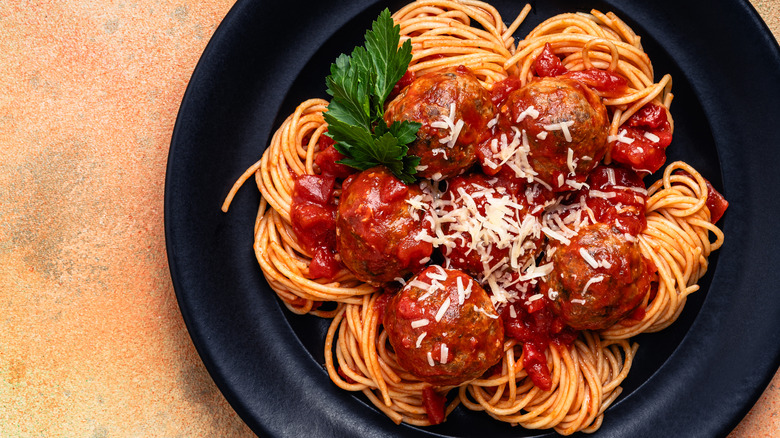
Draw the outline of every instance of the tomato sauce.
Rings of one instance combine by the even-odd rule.
[[[549,390],[552,382],[546,358],[545,352],[551,343],[568,346],[576,339],[578,332],[566,326],[564,322],[553,313],[551,307],[551,302],[547,296],[531,301],[520,301],[504,306],[500,310],[500,315],[504,322],[505,335],[522,343],[523,353],[523,365],[534,384],[543,390]],[[528,288],[532,291],[525,293],[528,297],[536,294],[537,288]],[[510,308],[510,306],[514,308],[514,314]]]
[[[631,313],[626,317],[626,320],[637,321],[641,321],[646,315],[648,309],[644,306],[640,305]],[[652,300],[656,297],[658,290],[658,282],[652,282],[650,286],[650,290],[648,292],[648,303],[652,302]],[[657,271],[657,269],[653,263],[646,259],[645,260],[651,267],[651,272]]]
[[[416,74],[412,71],[407,70],[405,73],[394,86],[387,99],[388,102],[391,101],[400,94],[401,90],[402,90],[412,83],[416,78]]]
[[[428,417],[428,418],[432,425],[441,424],[445,418],[445,404],[446,400],[445,397],[435,392],[432,386],[426,386],[422,392],[422,403]]]
[[[711,215],[710,221],[714,224],[723,216],[729,205],[729,203],[721,193],[715,189],[709,181],[705,177],[705,183],[708,190],[708,195],[706,203]],[[674,173],[690,176],[688,173],[681,170],[679,170]]]
[[[494,84],[490,90],[491,96],[491,100],[496,107],[499,107],[503,104],[510,93],[515,90],[521,88],[522,84],[519,78],[514,76],[510,76],[505,79]]]
[[[374,310],[377,314],[377,318],[381,321],[383,321],[385,312],[388,304],[394,293],[398,291],[394,291],[389,293],[387,292],[382,294],[374,303]]]
[[[534,61],[532,67],[536,74],[541,77],[552,77],[562,75],[568,71],[561,61],[552,51],[550,43],[546,43],[544,48]]]
[[[666,108],[649,102],[628,119],[620,129],[618,137],[610,139],[611,155],[613,161],[629,166],[635,170],[647,173],[654,173],[662,167],[666,160],[665,150],[672,140],[671,125],[668,120]]]
[[[589,174],[588,183],[589,189],[584,190],[587,205],[594,213],[595,219],[599,222],[615,226],[622,232],[637,236],[646,228],[646,222],[645,207],[647,194],[643,180],[635,171],[621,167],[601,165]]]
[[[335,141],[327,135],[321,135],[318,140],[318,152],[314,159],[315,164],[319,167],[321,175],[334,177],[338,179],[344,179],[357,172],[357,169],[337,163],[346,157],[334,147]]]
[[[335,256],[336,238],[336,207],[333,195],[335,180],[334,176],[311,175],[301,175],[295,181],[290,215],[293,228],[299,241],[313,256],[309,269],[309,279],[323,278],[331,279],[337,274],[341,267]]]
[[[346,382],[350,384],[356,384],[357,382],[346,374],[346,372],[342,369],[345,367],[340,366],[337,370],[338,375]]]
[[[586,85],[597,92],[603,97],[615,97],[623,95],[628,90],[628,82],[626,78],[616,73],[606,70],[594,68],[587,69],[580,71],[571,71],[567,70],[560,60],[552,51],[550,43],[546,43],[543,50],[534,61],[533,68],[537,75],[541,77],[549,77],[560,76],[576,80]]]
[[[628,89],[628,81],[623,77],[615,73],[605,70],[594,68],[578,71],[568,71],[561,76],[576,80],[588,86],[597,92],[600,96],[608,98],[622,96]]]

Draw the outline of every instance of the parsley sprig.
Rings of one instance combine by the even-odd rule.
[[[415,140],[420,123],[406,121],[394,122],[389,126],[384,120],[384,103],[398,81],[405,73],[412,58],[410,40],[405,41],[399,48],[400,36],[400,26],[395,25],[388,9],[384,9],[365,36],[365,47],[357,46],[350,55],[341,54],[331,66],[331,74],[326,78],[327,92],[332,98],[324,118],[328,125],[328,134],[335,142],[335,148],[346,157],[338,162],[362,170],[383,164],[397,177],[406,183],[412,183],[421,158],[408,154],[408,144]]]

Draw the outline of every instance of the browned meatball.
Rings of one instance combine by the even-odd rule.
[[[509,94],[506,101],[499,109],[499,131],[511,138],[524,132],[528,145],[528,162],[538,178],[556,189],[569,189],[566,179],[581,183],[604,156],[607,150],[607,138],[609,123],[607,111],[600,98],[590,89],[577,81],[563,78],[540,78]]]
[[[487,124],[495,116],[495,110],[488,92],[469,69],[462,66],[420,76],[401,92],[388,106],[385,113],[387,123],[406,120],[422,123],[417,135],[417,140],[410,145],[409,153],[420,157],[419,176],[438,180],[457,175],[476,162],[476,145],[487,132]]]
[[[438,386],[457,385],[481,376],[486,370],[499,361],[502,355],[504,337],[503,324],[486,292],[478,283],[465,273],[436,265],[427,268],[407,283],[404,288],[390,300],[384,314],[384,325],[400,365],[419,379]]]
[[[431,221],[427,219],[428,210],[416,210],[406,201],[415,198],[422,199],[422,191],[417,185],[406,186],[386,168],[381,166],[366,170],[345,180],[339,203],[336,222],[337,250],[343,263],[360,280],[376,285],[388,282],[421,269],[433,251],[432,243],[418,237],[420,232],[431,234]]]
[[[556,241],[549,245],[555,269],[545,278],[543,288],[553,300],[553,310],[571,327],[578,330],[596,330],[605,329],[627,316],[639,306],[650,287],[651,271],[649,264],[642,255],[638,244],[635,240],[629,241],[622,232],[609,225],[598,223],[583,227],[567,246]]]

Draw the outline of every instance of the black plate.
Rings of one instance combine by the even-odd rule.
[[[444,425],[426,429],[395,425],[358,395],[342,391],[330,382],[324,369],[322,349],[326,320],[291,315],[279,303],[262,276],[251,248],[253,225],[260,196],[251,181],[240,190],[228,215],[219,208],[233,181],[261,155],[274,130],[299,102],[309,97],[324,97],[324,78],[334,57],[362,42],[362,34],[384,5],[362,0],[341,1],[336,8],[323,2],[239,0],[215,33],[193,75],[179,113],[170,149],[165,194],[165,222],[170,268],[181,311],[202,360],[229,402],[254,431],[262,436],[362,437],[411,436],[554,436],[551,431],[529,431],[495,422],[484,414],[457,409]],[[780,281],[776,214],[780,209],[776,193],[780,183],[776,153],[780,106],[780,48],[747,1],[540,1],[517,34],[520,38],[539,22],[559,12],[595,9],[615,12],[635,28],[654,63],[657,76],[669,71],[674,77],[676,137],[669,149],[669,160],[686,159],[722,190],[732,204],[721,224],[728,238],[678,321],[663,333],[638,337],[641,347],[620,399],[608,410],[603,426],[595,436],[717,436],[727,434],[749,410],[780,364],[780,303],[775,290]],[[507,22],[523,7],[520,2],[494,1]],[[404,3],[392,2],[387,5],[394,11]]]

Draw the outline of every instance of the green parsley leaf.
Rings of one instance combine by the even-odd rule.
[[[416,138],[416,134],[422,124],[415,122],[407,122],[409,121],[400,122],[396,121],[391,124],[389,131],[398,139],[400,143],[405,144],[413,142]]]
[[[331,67],[331,75],[326,78],[327,92],[333,96],[328,112],[332,117],[350,125],[361,126],[368,126],[370,123],[369,98],[366,84],[361,82],[356,71],[350,69],[350,57],[342,54]]]
[[[420,158],[408,155],[408,144],[415,140],[421,124],[407,121],[395,122],[389,127],[384,120],[384,103],[395,85],[405,73],[412,58],[410,41],[406,40],[399,49],[400,27],[393,22],[389,9],[384,9],[365,36],[365,47],[356,47],[349,56],[341,54],[331,66],[331,73],[326,79],[327,91],[332,97],[324,117],[328,125],[328,134],[335,142],[335,148],[346,157],[338,162],[362,170],[383,164],[397,177],[406,183],[412,183]]]
[[[395,25],[387,8],[372,25],[372,31],[368,31],[365,36],[365,45],[377,74],[373,89],[373,95],[379,98],[380,109],[385,100],[395,85],[405,73],[412,58],[411,40],[406,40],[399,50],[398,45],[400,41],[400,26]]]

